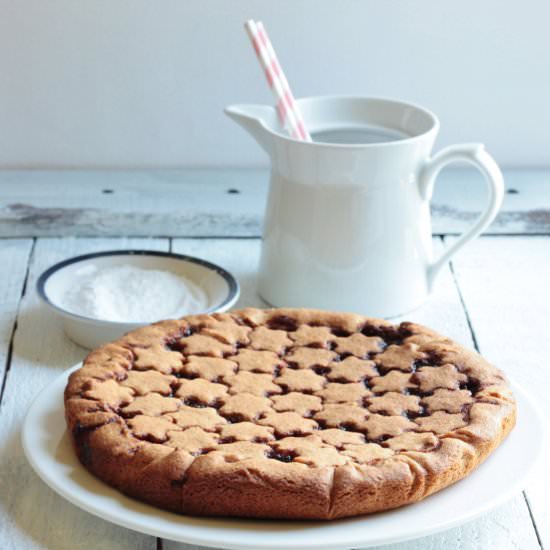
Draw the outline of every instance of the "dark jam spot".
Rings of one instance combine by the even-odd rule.
[[[219,444],[227,444],[236,442],[238,440],[234,437],[232,436],[230,437],[220,438],[218,441]]]
[[[354,424],[350,423],[341,423],[338,428],[344,431],[357,431],[357,427]]]
[[[93,386],[92,381],[93,380],[86,380],[82,386],[82,390],[79,396],[82,398],[84,398],[84,393],[87,391],[91,390]]]
[[[189,335],[188,332],[191,329],[186,329],[181,331],[178,335],[171,338],[165,341],[164,345],[165,349],[172,351],[181,351],[183,347],[181,343],[182,338]]]
[[[380,376],[382,376],[388,373],[392,370],[393,370],[392,367],[389,367],[385,365],[381,365],[377,364],[376,367],[378,371]]]
[[[397,327],[391,326],[387,326],[375,325],[367,321],[361,330],[361,331],[365,336],[378,337],[382,338],[387,344],[400,344],[406,338],[412,335],[412,331],[407,323],[403,323]]]
[[[191,407],[200,408],[204,408],[208,406],[208,405],[198,399],[194,397],[189,397],[184,399],[184,404]]]
[[[330,372],[331,369],[330,368],[325,366],[317,365],[318,366],[313,366],[312,369],[317,375],[321,375],[321,376],[325,375]]]
[[[182,487],[184,484],[186,480],[186,476],[183,476],[181,479],[171,480],[170,485],[175,488]]]
[[[179,379],[190,379],[188,380],[194,379],[198,377],[198,375],[196,374],[180,371],[181,372],[177,372],[173,373],[174,376]]]
[[[327,349],[331,343],[327,343],[327,345],[321,342],[312,342],[308,344],[305,347],[313,349]]]
[[[411,388],[407,388],[404,390],[404,394],[407,395],[412,395],[417,396],[423,398],[427,397],[432,396],[434,392],[433,390],[429,391],[423,391],[418,387],[413,387]],[[411,381],[413,381],[414,374],[412,378],[411,376]]]
[[[124,418],[126,420],[130,419],[136,416],[141,413],[137,412],[129,412],[121,411],[118,413],[120,417]]]
[[[283,462],[288,463],[292,462],[297,455],[288,451],[278,451],[272,450],[267,453],[267,457],[276,460]]]
[[[405,416],[410,419],[413,420],[420,417],[424,417],[429,415],[429,412],[428,412],[426,407],[420,406],[420,409],[417,411],[405,411]]]
[[[78,450],[78,454],[81,461],[84,465],[89,466],[92,461],[92,451],[89,445],[88,441],[89,435],[95,428],[90,428],[77,424],[73,430],[73,437],[76,446]]]
[[[273,375],[274,378],[279,377],[281,372],[281,367],[278,366],[274,368]]]
[[[267,324],[268,328],[274,330],[284,330],[289,332],[293,332],[297,330],[298,324],[296,320],[285,315],[281,315],[271,318]]]
[[[222,414],[222,415],[228,422],[229,423],[237,423],[242,422],[246,420],[243,415],[235,413],[236,414]]]
[[[479,380],[475,378],[469,377],[468,377],[467,381],[460,384],[460,389],[466,389],[470,391],[473,396],[475,396],[482,388],[482,386]]]
[[[422,359],[417,359],[414,363],[415,368],[420,368],[425,366],[430,367],[440,366],[443,362],[442,357],[435,351],[426,351],[426,357]]]
[[[245,326],[246,326],[254,330],[257,326],[253,321],[247,318],[238,318],[232,317],[234,321],[236,321],[238,325]]]
[[[334,336],[339,337],[347,337],[351,335],[351,332],[348,331],[340,327],[331,327],[331,332]]]
[[[403,339],[407,338],[413,335],[414,334],[413,329],[413,323],[405,321],[405,322],[400,323],[398,330],[400,334]]]
[[[118,418],[117,416],[113,416],[106,421],[99,424],[88,426],[84,426],[79,423],[76,424],[72,431],[72,433],[75,443],[78,445],[86,443],[90,434],[94,431],[106,425],[111,424],[117,422]]]

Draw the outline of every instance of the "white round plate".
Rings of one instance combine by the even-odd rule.
[[[528,475],[541,455],[544,443],[544,427],[540,413],[524,392],[519,387],[514,387],[519,413],[517,426],[506,440],[480,467],[464,480],[418,503],[395,510],[374,515],[328,522],[300,522],[233,519],[194,518],[165,512],[127,497],[93,477],[79,462],[74,453],[65,428],[63,393],[69,374],[81,365],[66,371],[40,392],[28,411],[22,430],[22,441],[27,458],[40,477],[54,490],[73,504],[97,516],[130,529],[171,540],[206,546],[233,549],[277,550],[289,548],[296,549],[340,549],[370,546],[398,542],[432,534],[464,523],[507,501],[523,488]]]

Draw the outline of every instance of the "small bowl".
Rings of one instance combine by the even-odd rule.
[[[147,269],[155,269],[168,271],[188,279],[202,288],[208,297],[208,307],[203,313],[224,312],[234,305],[240,294],[239,284],[233,275],[224,269],[212,263],[195,257],[164,252],[141,250],[114,250],[77,256],[55,264],[42,273],[37,282],[37,291],[41,299],[58,315],[62,318],[64,329],[68,337],[76,343],[86,348],[93,349],[104,343],[117,339],[127,332],[148,324],[141,322],[122,322],[105,320],[84,316],[70,312],[61,305],[63,293],[78,270],[91,264],[99,268],[126,265]]]

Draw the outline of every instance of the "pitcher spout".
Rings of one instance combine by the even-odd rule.
[[[261,105],[234,105],[225,108],[224,112],[247,131],[266,152],[270,156],[273,148],[273,135],[269,128],[277,118],[273,107]]]

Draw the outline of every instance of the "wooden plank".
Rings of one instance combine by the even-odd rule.
[[[525,503],[521,497],[517,497],[508,503],[485,515],[461,527],[406,543],[377,547],[373,550],[497,550],[503,549],[518,550],[541,550],[532,525],[526,515]],[[511,524],[510,518],[521,517]]]
[[[469,523],[441,534],[423,538],[416,541],[391,546],[392,550],[452,550],[498,548],[502,550],[534,550],[539,548],[526,503],[522,497],[518,496],[509,503],[486,515]],[[257,266],[259,258],[260,242],[256,240],[175,239],[171,248],[176,252],[197,255],[221,264],[236,275],[244,288],[238,307],[263,305],[255,291]],[[404,318],[428,325],[462,343],[471,347],[473,344],[467,320],[463,310],[452,272],[448,268],[443,270],[433,295],[425,305]],[[182,545],[164,540],[163,550],[197,550],[198,546]],[[440,239],[434,239],[436,254],[441,252]],[[493,536],[497,544],[493,544]]]
[[[550,354],[550,340],[548,332],[550,325],[550,237],[484,237],[471,244],[453,263],[458,282],[470,317],[475,327],[477,340],[481,351],[487,358],[502,368],[536,398],[550,423],[550,417],[547,404],[550,385],[550,369],[548,365]],[[550,473],[547,467],[541,467],[534,476],[534,482],[528,486],[526,493],[542,545],[550,548],[550,500],[547,493],[550,483]]]
[[[49,171],[0,171],[0,237],[61,236],[68,234],[79,236],[144,236],[215,237],[260,236],[267,193],[268,172],[264,169],[184,169],[180,170],[132,171],[87,171],[83,170]],[[505,170],[505,179],[509,190],[500,215],[489,229],[491,233],[550,233],[550,170]],[[434,234],[458,234],[470,225],[485,201],[485,187],[476,171],[457,169],[444,171],[438,180],[432,205]]]
[[[17,313],[26,277],[26,273],[33,241],[29,239],[17,239],[0,241],[0,397],[6,369],[9,351]]]
[[[23,417],[36,391],[57,376],[60,372],[81,360],[87,352],[64,337],[61,325],[40,302],[34,290],[37,278],[42,271],[53,263],[73,255],[106,249],[136,247],[168,250],[168,240],[130,239],[46,239],[37,241],[30,267],[27,291],[22,301],[14,340],[13,353],[0,414],[0,490],[3,505],[0,509],[0,547],[5,550],[96,548],[152,550],[156,549],[156,539],[112,525],[74,507],[48,488],[34,473],[24,457],[20,441],[20,430]]]
[[[114,235],[145,236],[258,236],[266,198],[267,176],[264,170],[207,170],[114,171],[66,171],[0,172],[0,236],[15,235],[64,236],[69,228],[72,236],[110,236]]]

